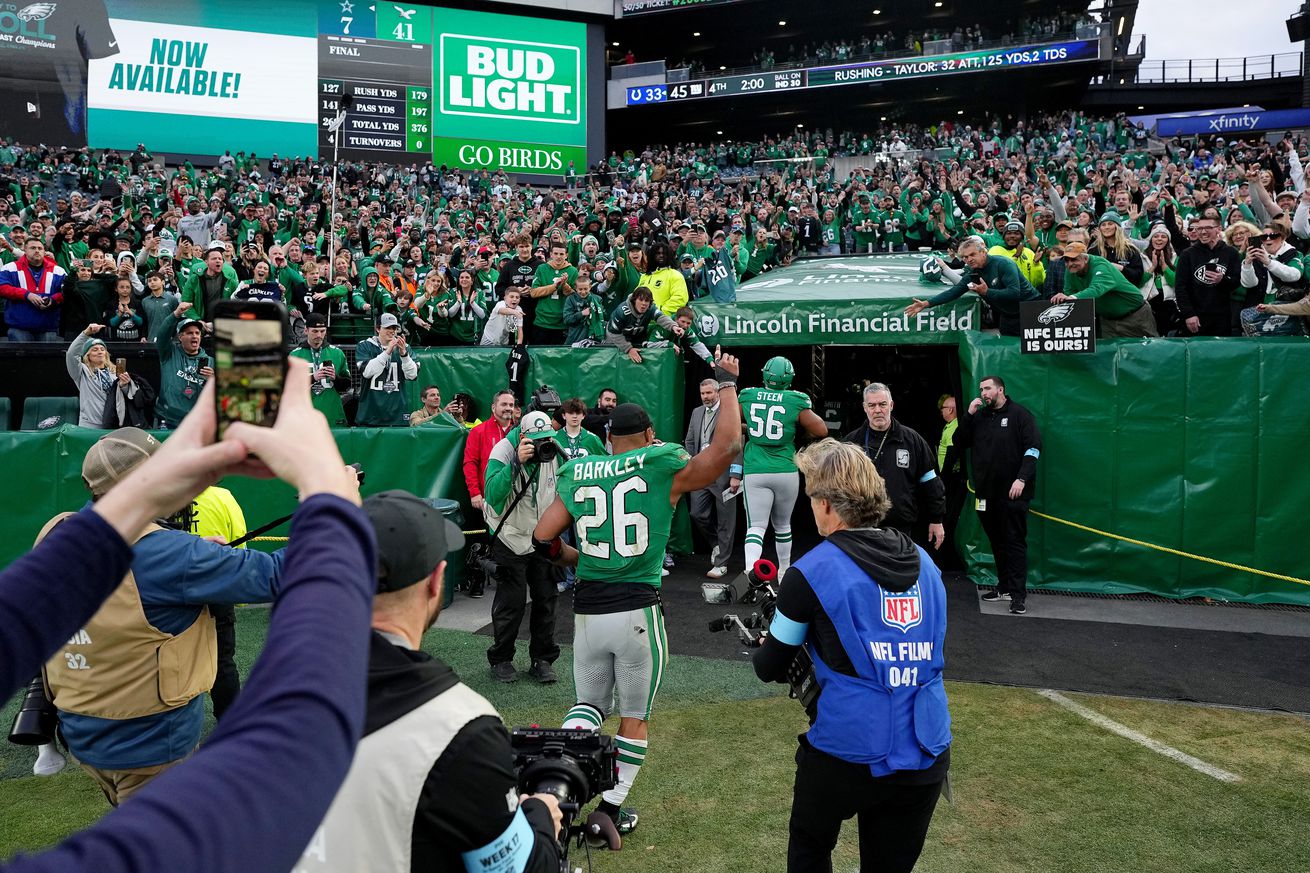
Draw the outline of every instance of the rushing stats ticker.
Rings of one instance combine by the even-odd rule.
[[[865,83],[877,83],[929,77],[1094,60],[1099,57],[1099,40],[1090,39],[986,51],[979,51],[834,65],[797,70],[775,71],[630,87],[626,94],[626,106],[640,106],[692,99],[713,98]]]

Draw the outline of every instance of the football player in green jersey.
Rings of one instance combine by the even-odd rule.
[[[668,658],[660,592],[663,558],[675,507],[681,495],[710,486],[728,467],[739,451],[741,423],[735,381],[740,369],[736,358],[715,351],[721,410],[710,444],[693,458],[680,445],[656,442],[649,415],[638,404],[619,404],[610,416],[611,457],[581,456],[562,467],[556,485],[557,498],[537,525],[533,537],[536,548],[564,565],[576,564],[574,662],[576,705],[565,715],[564,728],[598,729],[610,712],[617,689],[621,722],[616,740],[619,750],[619,784],[603,794],[599,809],[612,817],[621,834],[633,830],[638,820],[635,810],[621,808],[646,757],[649,718]],[[571,524],[575,526],[578,550],[565,546],[559,537]]]
[[[810,398],[802,392],[789,389],[795,374],[793,366],[785,357],[777,356],[767,361],[763,369],[764,387],[747,389],[739,395],[748,437],[743,455],[743,475],[748,529],[745,540],[745,564],[749,571],[761,557],[766,526],[773,522],[779,579],[790,565],[791,547],[791,516],[799,491],[799,477],[793,457],[798,426],[811,438],[827,437],[827,425],[813,412]],[[731,480],[730,485],[734,491],[740,483]]]

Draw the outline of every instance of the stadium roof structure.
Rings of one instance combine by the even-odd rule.
[[[940,281],[928,281],[921,273],[922,254],[889,254],[801,259],[748,280],[738,287],[736,303],[717,304],[705,298],[697,302],[698,328],[707,343],[728,346],[938,344],[959,344],[963,331],[980,329],[981,301],[972,293],[909,318],[903,311],[914,299],[933,296],[946,288]]]

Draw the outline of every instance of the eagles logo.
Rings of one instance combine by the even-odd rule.
[[[28,5],[16,13],[16,17],[25,22],[46,20],[56,11],[57,4],[53,2],[39,2]]]
[[[1071,302],[1060,303],[1049,307],[1039,314],[1038,319],[1039,323],[1044,324],[1050,324],[1062,321],[1068,317],[1072,312],[1075,305]]]

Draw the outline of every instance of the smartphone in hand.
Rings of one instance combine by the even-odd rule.
[[[224,300],[217,304],[213,318],[215,341],[214,365],[216,384],[215,397],[219,436],[228,424],[238,421],[261,426],[272,426],[276,419],[287,368],[287,347],[290,331],[288,313],[281,302]]]

